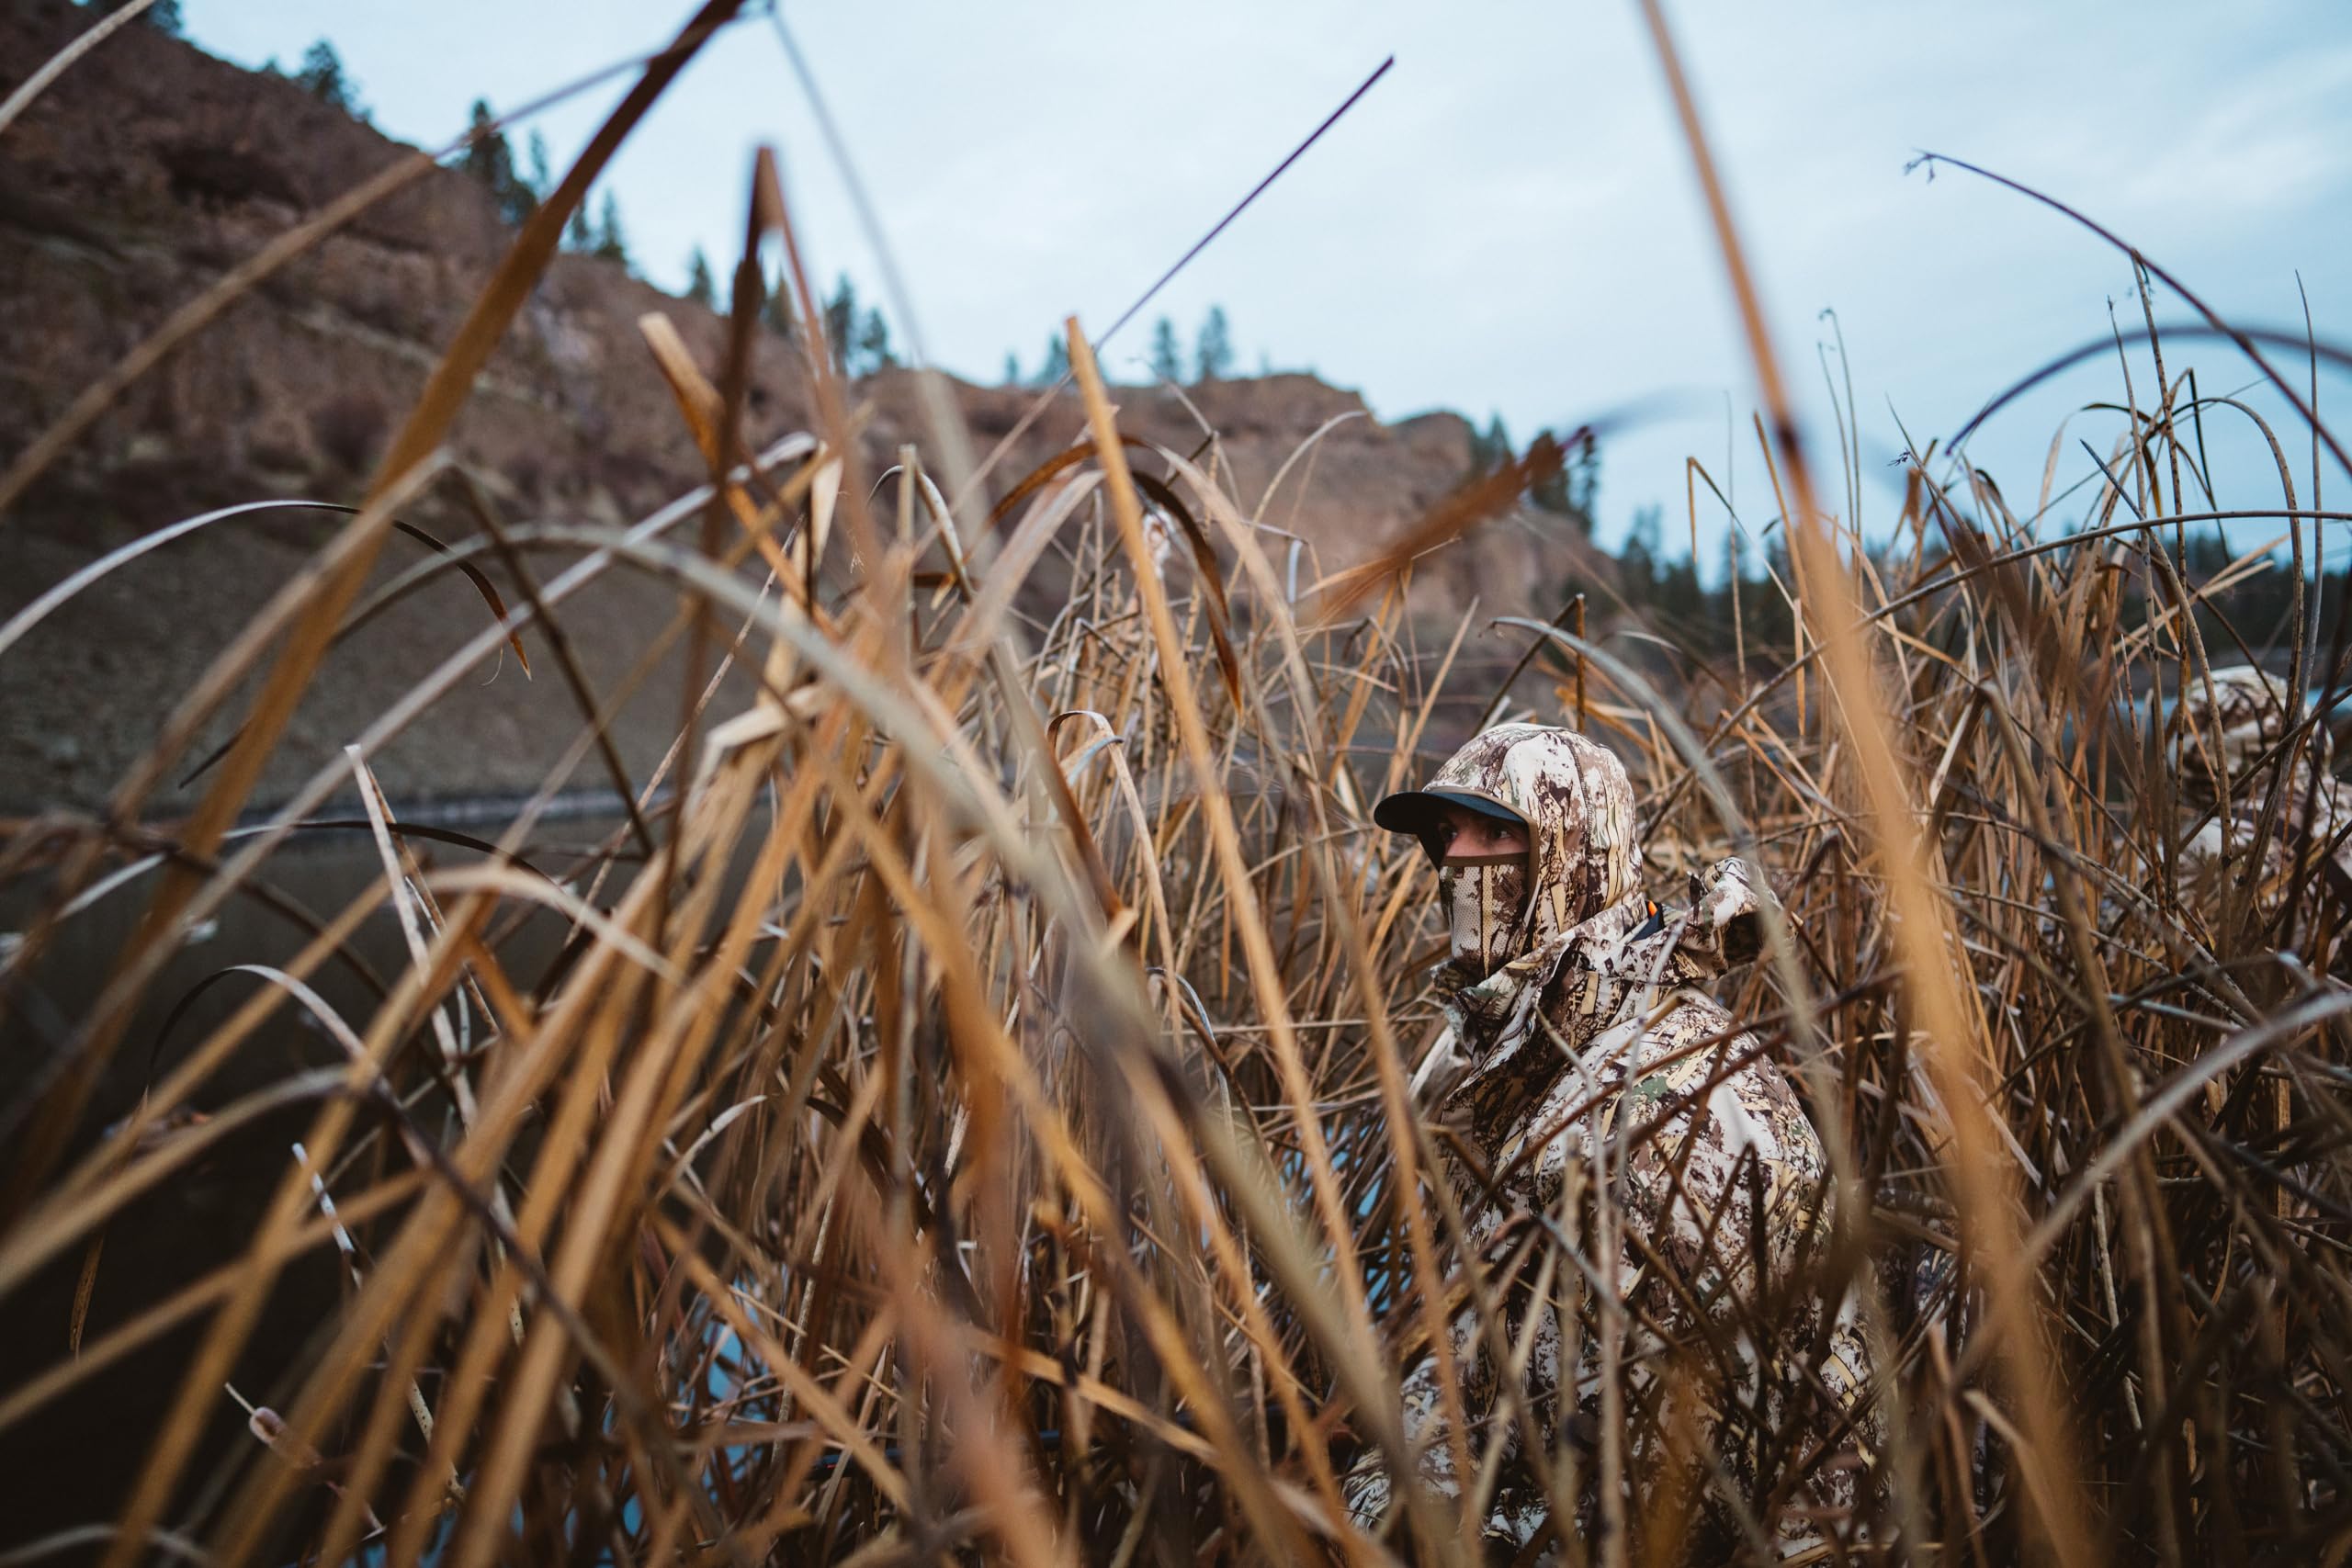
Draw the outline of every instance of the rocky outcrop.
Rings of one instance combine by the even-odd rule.
[[[379,205],[269,279],[120,399],[0,525],[0,621],[101,553],[200,510],[269,496],[349,501],[512,237],[487,192],[458,171],[439,171]],[[78,63],[0,139],[0,462],[23,450],[91,382],[185,302],[330,198],[413,152],[276,76],[249,73],[145,27],[130,27]],[[94,588],[0,659],[0,812],[97,804],[163,720],[175,697],[335,524],[334,513],[286,512],[237,519],[172,544]],[[560,255],[474,388],[452,447],[510,517],[634,518],[698,482],[702,466],[636,323],[662,310],[714,376],[726,341],[724,321],[604,262]],[[1124,426],[1185,453],[1217,431],[1219,466],[1245,509],[1305,540],[1312,554],[1301,583],[1377,551],[1462,479],[1470,463],[1470,427],[1446,412],[1383,426],[1354,394],[1299,375],[1195,386],[1119,390]],[[541,680],[483,670],[378,761],[386,785],[399,795],[450,795],[529,786],[576,733],[580,716],[535,655]],[[374,621],[331,656],[259,794],[288,791],[481,620],[469,589],[445,577]],[[1525,525],[1502,525],[1424,563],[1414,588],[1416,609],[1451,615],[1476,595],[1490,613],[1538,610],[1542,588],[1566,574],[1549,542]],[[676,608],[673,595],[649,581],[614,581],[576,606],[582,656],[601,691],[622,680]],[[68,0],[23,0],[0,14],[0,93],[20,81],[92,19]],[[813,423],[805,373],[791,343],[763,335],[748,400],[750,425],[763,439]],[[886,372],[859,385],[867,449],[877,462],[926,432],[911,378]],[[667,665],[650,674],[618,728],[624,752],[641,775],[677,724],[681,671]],[[994,471],[996,493],[1084,431],[1077,400],[1065,398]],[[1016,425],[1034,392],[956,384],[962,412],[981,451]],[[472,519],[434,501],[414,520],[439,532],[477,533]],[[1268,494],[1285,461],[1327,424],[1317,446]],[[386,578],[420,558],[399,544]]]

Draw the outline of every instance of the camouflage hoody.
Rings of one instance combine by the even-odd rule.
[[[2180,794],[2186,815],[2202,824],[2180,847],[2183,890],[2203,904],[2225,872],[2251,878],[2263,908],[2275,908],[2298,873],[2331,879],[2339,895],[2352,894],[2352,788],[2334,776],[2330,731],[2315,723],[2289,749],[2290,699],[2286,682],[2256,667],[2238,665],[2211,671],[2210,681],[2192,676],[2183,693],[2175,739]],[[2281,786],[2278,818],[2267,838],[2260,867],[2245,864],[2246,852],[2260,833],[2263,809],[2284,750],[2294,759]],[[2229,783],[2228,809],[2223,812],[2218,771]],[[2324,967],[2326,954],[2304,954]]]
[[[1803,1277],[1827,1235],[1823,1146],[1784,1076],[1720,1004],[1691,987],[1756,951],[1760,906],[1771,896],[1746,862],[1726,861],[1690,881],[1689,908],[1667,913],[1645,893],[1632,785],[1613,753],[1569,730],[1510,724],[1482,733],[1442,769],[1429,789],[1503,807],[1525,822],[1531,852],[1512,861],[1440,862],[1439,889],[1452,950],[1434,979],[1450,1026],[1414,1079],[1419,1104],[1436,1125],[1486,1290],[1502,1301],[1524,1392],[1549,1451],[1532,1465],[1470,1311],[1453,1324],[1474,1485],[1492,1443],[1500,1458],[1484,1518],[1489,1539],[1525,1543],[1573,1499],[1577,1535],[1595,1529],[1604,1381],[1622,1397],[1628,1517],[1639,1517],[1673,1492],[1718,1528],[1747,1526],[1785,1552],[1849,1533],[1860,1472],[1871,1461],[1875,1435],[1860,1404],[1868,1361],[1849,1308],[1823,1303]],[[1408,1374],[1405,1414],[1426,1483],[1460,1497],[1433,1357]],[[1390,1477],[1373,1461],[1350,1477],[1351,1509],[1369,1526],[1390,1503]],[[1426,795],[1384,802],[1382,822],[1403,829]],[[1555,1257],[1544,1301],[1532,1300],[1546,1253],[1564,1241],[1577,1255]],[[1795,1495],[1771,1495],[1773,1480],[1804,1469],[1812,1478]],[[1613,1321],[1624,1337],[1612,1356],[1601,1347]],[[1720,1467],[1689,1462],[1711,1448]],[[1603,1292],[1626,1310],[1603,1312]]]

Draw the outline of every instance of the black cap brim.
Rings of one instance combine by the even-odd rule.
[[[1525,829],[1524,817],[1499,803],[1470,792],[1441,788],[1394,793],[1378,803],[1373,816],[1376,825],[1389,831],[1425,838],[1440,809],[1445,806],[1460,807]]]

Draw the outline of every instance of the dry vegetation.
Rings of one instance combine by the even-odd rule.
[[[1396,1386],[1442,1301],[1489,1301],[1496,1260],[1464,1259],[1403,1082],[1430,1035],[1429,872],[1367,826],[1370,803],[1432,766],[1431,702],[1467,625],[1429,637],[1400,614],[1404,556],[1320,588],[1220,472],[1213,431],[1194,453],[1124,446],[1083,333],[1069,334],[1087,420],[1065,459],[1017,484],[975,466],[954,428],[883,476],[857,469],[854,389],[820,379],[824,429],[745,451],[740,358],[707,375],[648,335],[720,484],[626,529],[503,521],[437,448],[468,384],[601,164],[687,52],[660,57],[495,277],[379,469],[368,506],[200,677],[106,820],[43,819],[0,845],[0,880],[42,879],[0,999],[22,1005],[96,887],[133,888],[149,914],[6,1121],[0,1292],[62,1269],[82,1283],[42,1374],[0,1392],[0,1427],[31,1423],[143,1344],[188,1333],[164,1419],[97,1457],[131,1479],[119,1519],[26,1550],[238,1561],[545,1562],[1464,1560],[1465,1523],[1425,1501],[1375,1540],[1350,1529],[1336,1480],[1367,1454],[1396,1455]],[[2183,529],[2214,513],[2181,378],[2118,409],[2109,480],[2064,532],[2012,512],[1964,466],[1922,452],[1893,543],[1866,554],[1817,501],[1793,435],[1765,447],[1792,525],[1793,646],[1753,643],[1664,692],[1601,648],[1538,626],[1536,716],[1602,734],[1640,782],[1660,892],[1697,858],[1737,849],[1767,867],[1791,918],[1736,998],[1837,1152],[1828,1287],[1859,1292],[1882,1349],[1885,1446],[1863,1518],[1826,1523],[1860,1552],[1927,1562],[2337,1561],[2352,1540],[2349,994],[2329,977],[2345,893],[2268,750],[2229,783],[2269,840],[2197,883],[2179,852],[2202,821],[2177,780],[2216,753],[2161,700],[2240,655],[2211,595],[2269,558],[2190,581]],[[601,571],[671,581],[693,670],[679,745],[607,844],[584,857],[548,848],[535,808],[473,850],[388,818],[366,751],[518,632],[541,671],[528,701],[576,701],[582,724],[548,794],[599,773],[599,713],[562,640],[566,595]],[[504,588],[431,682],[253,834],[227,829],[399,511],[427,491],[463,499],[482,532],[451,547]],[[130,1021],[184,932],[259,889],[303,821],[358,789],[383,873],[363,895],[236,978],[237,1010],[159,1059],[133,1107],[100,1103],[109,1064],[148,1055]],[[83,1311],[139,1264],[103,1248],[117,1215],[288,1107],[305,1117],[300,1154],[210,1273],[129,1311]],[[271,1294],[323,1256],[341,1291],[233,1452],[200,1442]],[[140,808],[247,673],[268,672],[199,809],[160,842]],[[1625,1535],[1559,1541],[1569,1560],[1675,1562],[1701,1510],[1672,1486],[1638,1495]],[[338,1016],[312,985],[365,928],[396,919],[408,961],[367,1014]],[[2333,695],[2345,658],[2297,590],[2289,682]],[[282,1013],[312,1017],[309,1060],[255,1081],[228,1069]],[[1042,626],[1017,613],[1021,576],[1045,550],[1067,551],[1076,590]],[[1473,529],[1530,476],[1526,466],[1432,517],[1422,545]],[[534,906],[569,922],[557,959],[520,966],[505,938]],[[722,661],[760,674],[746,711],[702,706]],[[749,243],[790,238],[779,193],[763,172]],[[1754,1427],[1767,1494],[1807,1462]],[[855,563],[846,592],[810,591],[817,559]],[[1766,1305],[1741,1327],[1785,1354]],[[1559,1309],[1598,1312],[1564,1269]]]

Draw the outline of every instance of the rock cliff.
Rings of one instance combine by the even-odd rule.
[[[441,170],[378,205],[269,279],[131,389],[0,523],[0,621],[107,550],[208,508],[275,496],[348,502],[511,237],[487,191],[460,172]],[[15,458],[93,381],[178,308],[286,230],[411,150],[277,77],[245,71],[146,27],[130,27],[78,63],[0,139],[0,463]],[[0,659],[0,813],[98,804],[193,677],[337,524],[334,513],[285,511],[235,519],[166,546],[92,588]],[[610,262],[560,255],[475,388],[452,445],[510,518],[633,519],[699,481],[703,469],[636,324],[646,311],[662,310],[714,375],[727,329],[709,310],[660,292]],[[1351,564],[1396,537],[1467,473],[1471,431],[1450,412],[1382,425],[1353,393],[1292,374],[1188,388],[1199,417],[1164,388],[1119,389],[1124,426],[1189,452],[1207,422],[1243,505],[1258,508],[1281,465],[1321,427],[1340,419],[1283,483],[1261,519],[1306,539],[1323,572]],[[411,797],[526,788],[576,732],[580,717],[534,650],[539,681],[484,669],[379,760],[386,787]],[[401,603],[333,653],[258,794],[283,795],[481,620],[481,608],[453,577]],[[1415,583],[1416,610],[1451,615],[1476,593],[1487,613],[1549,612],[1538,596],[1565,573],[1543,522],[1506,522],[1426,561]],[[672,593],[642,580],[600,586],[573,614],[592,679],[616,682],[675,608]],[[14,86],[92,20],[68,0],[23,0],[0,14],[0,94]],[[792,343],[763,335],[748,403],[753,435],[765,440],[813,423],[805,369]],[[911,377],[886,371],[857,385],[868,451],[878,461],[925,432]],[[633,769],[649,767],[673,732],[681,690],[673,670],[650,679],[617,729]],[[997,492],[1081,433],[1084,417],[1071,396],[1047,412],[994,476]],[[1014,426],[1035,392],[956,383],[963,414],[981,451]],[[479,531],[464,515],[429,502],[417,522],[462,536]],[[193,796],[167,790],[149,809],[170,813]],[[385,576],[420,558],[396,543]]]

